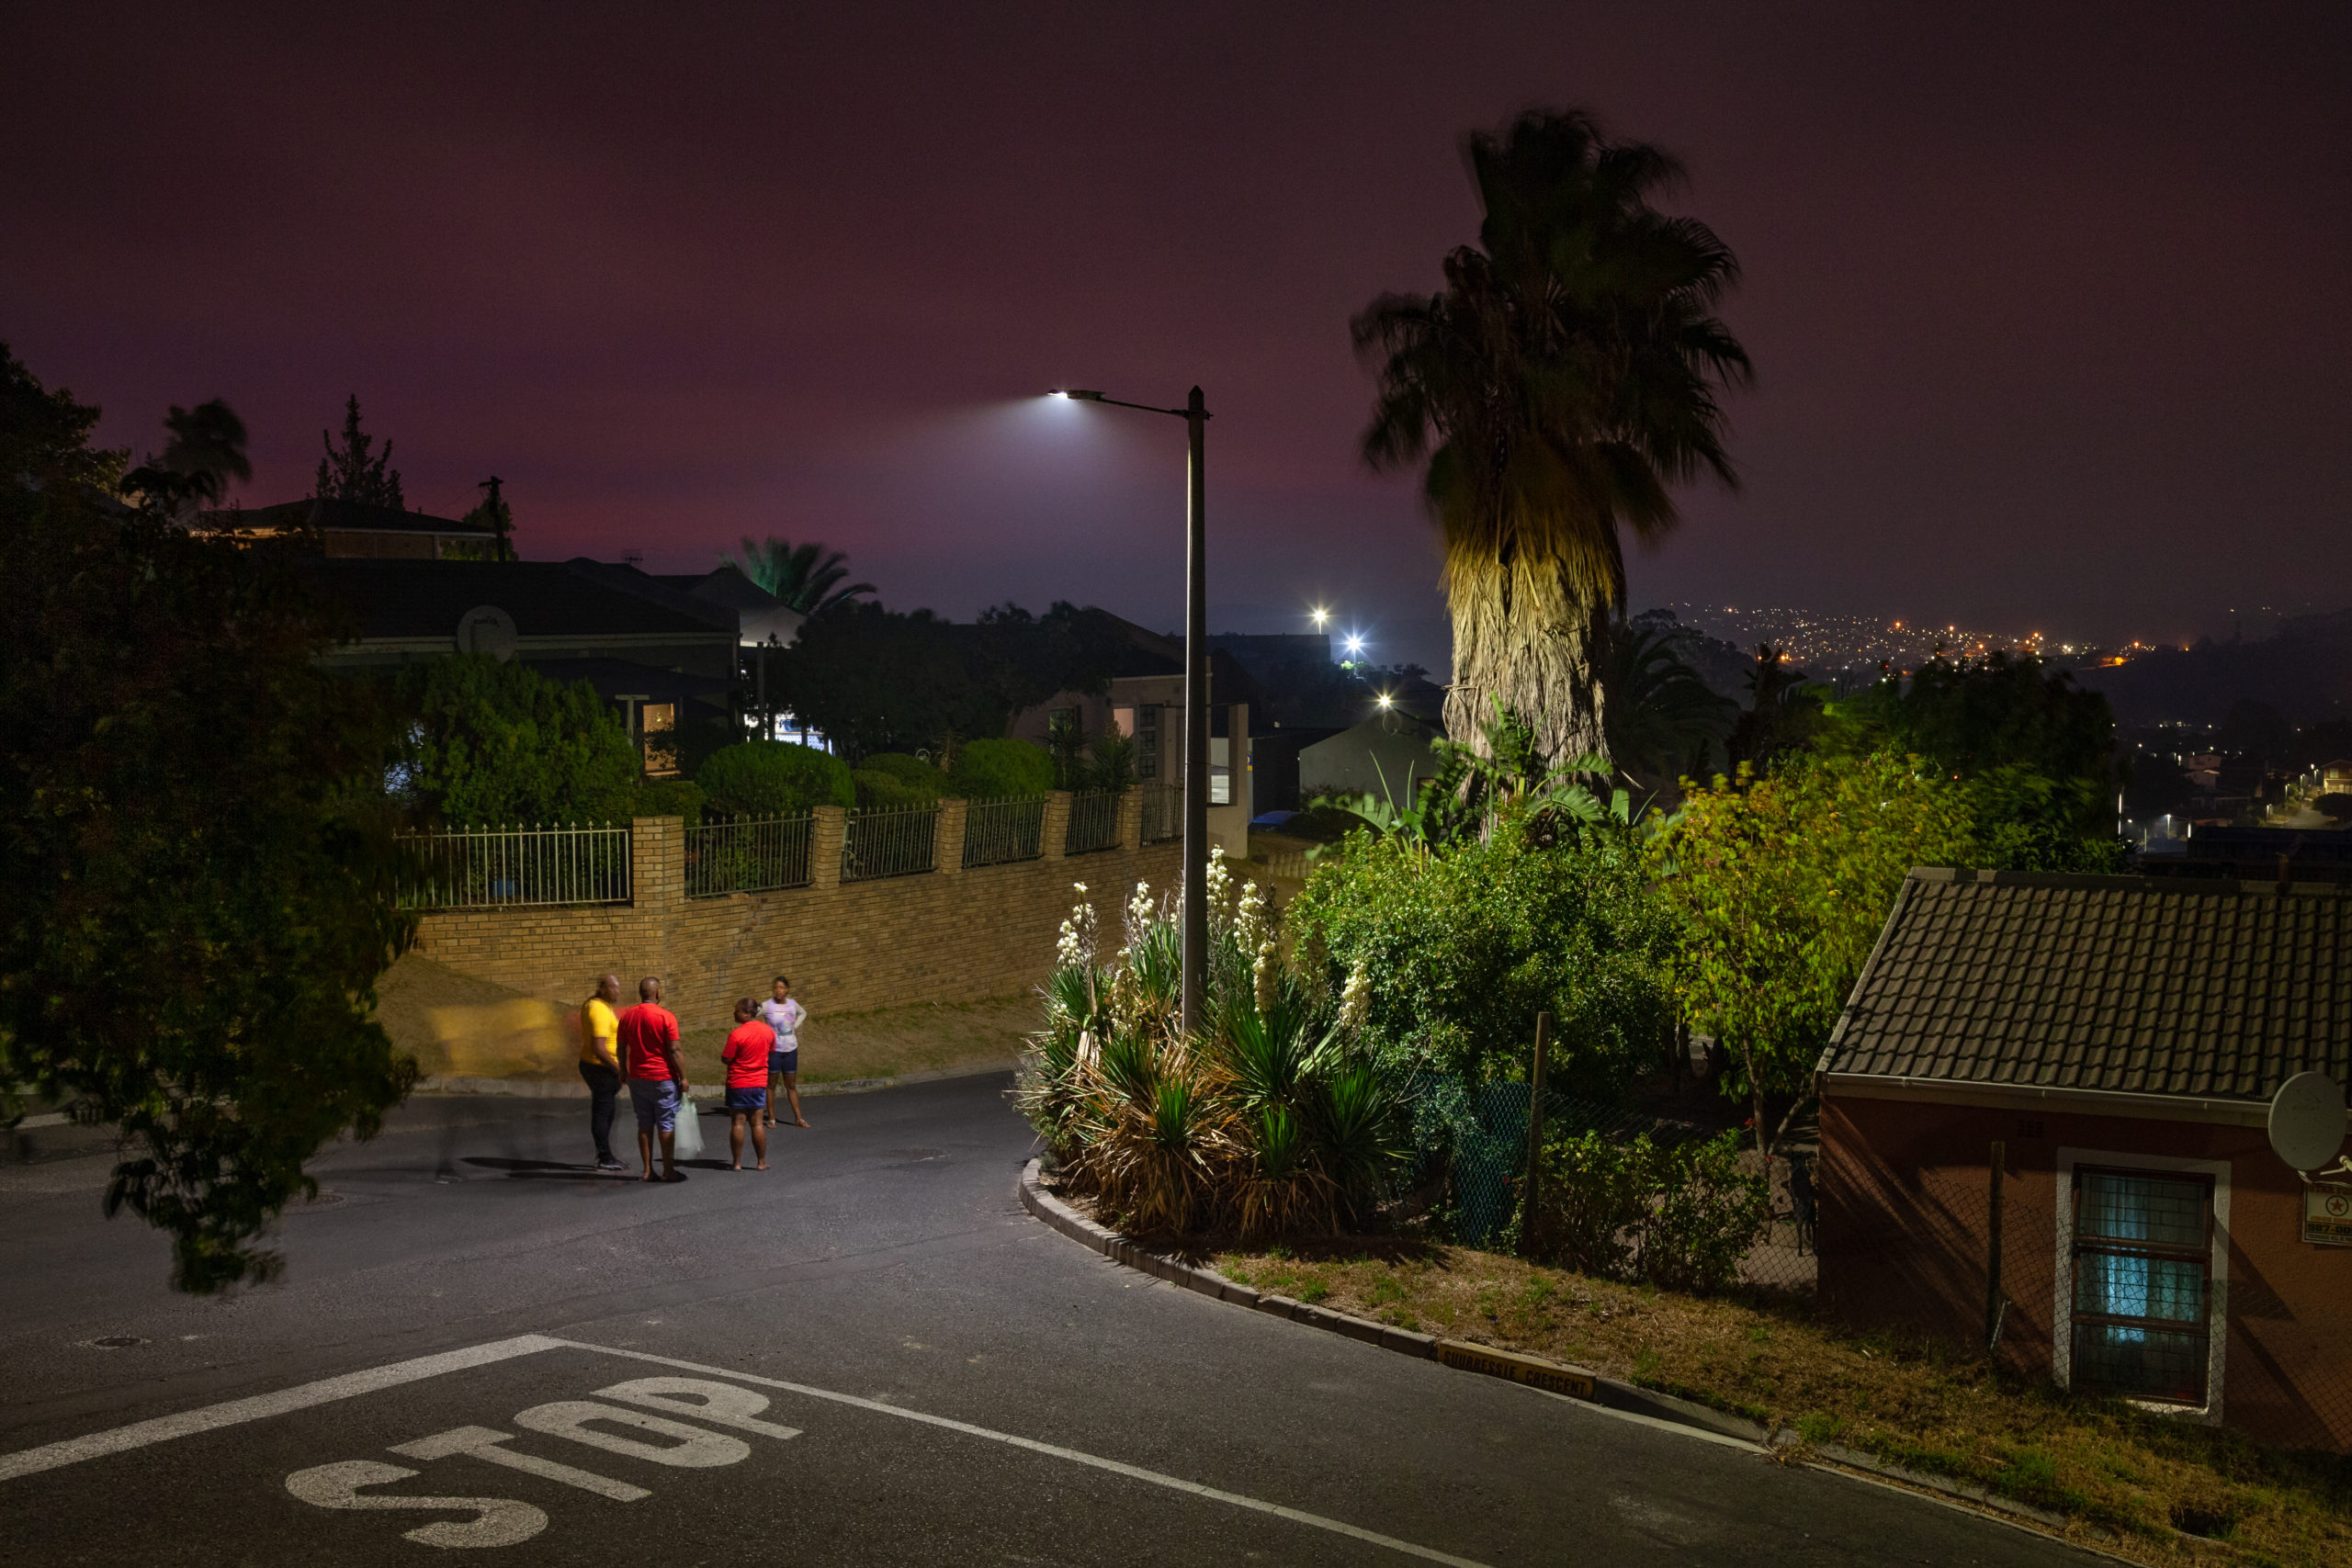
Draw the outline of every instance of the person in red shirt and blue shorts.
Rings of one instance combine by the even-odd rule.
[[[647,977],[639,982],[640,1002],[620,1013],[617,1022],[617,1043],[638,1122],[638,1141],[646,1181],[684,1181],[685,1177],[676,1169],[674,1152],[675,1119],[679,1113],[693,1114],[685,1072],[678,1053],[679,1029],[675,1016],[661,1005],[662,986],[658,978]],[[653,1170],[657,1139],[664,1171],[658,1179]]]
[[[767,1170],[767,1143],[763,1118],[768,1105],[769,1054],[776,1037],[774,1030],[756,1017],[757,1008],[752,998],[740,998],[734,1008],[735,1027],[728,1036],[720,1056],[726,1069],[726,1106],[730,1114],[730,1169],[740,1171],[747,1122],[755,1146],[759,1170]]]

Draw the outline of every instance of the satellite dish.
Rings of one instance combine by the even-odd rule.
[[[518,645],[518,633],[514,621],[507,612],[496,605],[481,605],[470,610],[460,619],[454,640],[459,652],[484,654],[503,662],[513,659]]]
[[[2308,1070],[2287,1079],[2274,1095],[2268,1116],[2268,1131],[2271,1146],[2283,1161],[2300,1171],[2317,1171],[2334,1159],[2345,1142],[2346,1128],[2346,1102],[2344,1089],[2327,1073]]]

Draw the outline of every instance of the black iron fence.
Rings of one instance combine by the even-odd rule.
[[[624,903],[631,898],[631,829],[626,826],[558,827],[518,826],[403,835],[399,841],[405,859],[402,904],[419,909]]]
[[[812,881],[813,818],[806,814],[753,818],[711,819],[685,830],[684,839],[685,892],[691,897],[806,886]]]

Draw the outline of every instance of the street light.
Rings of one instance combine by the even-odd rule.
[[[1325,630],[1330,613],[1326,607],[1317,606],[1310,611],[1310,615],[1317,631]]]
[[[1184,709],[1183,823],[1182,884],[1182,1027],[1188,1036],[1206,1027],[1202,985],[1207,945],[1206,891],[1206,811],[1209,766],[1204,546],[1204,426],[1210,417],[1201,387],[1194,386],[1183,409],[1166,408],[1106,398],[1099,389],[1056,389],[1046,395],[1072,400],[1089,401],[1185,418],[1188,425],[1188,502]]]

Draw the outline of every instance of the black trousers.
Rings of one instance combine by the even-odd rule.
[[[582,1061],[580,1071],[592,1094],[591,1126],[597,1155],[600,1159],[613,1158],[610,1137],[621,1080],[616,1068],[599,1063]]]

